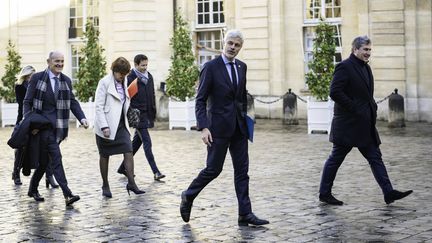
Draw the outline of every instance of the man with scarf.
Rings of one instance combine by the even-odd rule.
[[[36,201],[45,201],[38,191],[38,186],[42,177],[45,172],[48,160],[48,156],[51,158],[54,175],[64,194],[66,206],[71,205],[80,199],[79,195],[74,195],[68,186],[62,162],[62,158],[59,143],[67,137],[68,131],[69,116],[70,110],[79,119],[82,125],[87,129],[88,123],[82,110],[72,91],[71,79],[62,73],[64,65],[64,55],[58,51],[54,51],[49,53],[47,61],[48,67],[46,70],[34,74],[31,79],[29,85],[24,101],[24,117],[32,110],[46,117],[50,122],[53,128],[32,132],[34,133],[38,132],[40,137],[41,157],[38,168],[35,171],[31,179],[28,194],[29,197],[33,197]]]
[[[132,143],[134,156],[142,144],[144,151],[147,160],[152,170],[154,176],[154,180],[158,181],[166,176],[160,172],[156,164],[154,156],[152,152],[152,143],[148,128],[154,127],[154,122],[156,115],[155,95],[153,77],[147,70],[148,64],[148,57],[142,54],[139,54],[134,57],[134,66],[127,78],[129,86],[136,78],[137,82],[138,92],[131,99],[131,107],[134,108],[139,109],[140,113],[140,121],[135,132]],[[122,163],[118,169],[118,173],[126,175],[124,164]]]

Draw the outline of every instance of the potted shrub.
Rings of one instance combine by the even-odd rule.
[[[171,57],[171,65],[166,83],[166,92],[169,97],[169,128],[178,127],[185,127],[188,131],[192,126],[196,126],[195,109],[195,101],[190,99],[195,96],[195,87],[198,79],[199,73],[192,50],[192,42],[187,22],[182,18],[178,11],[175,16],[175,25],[173,37],[171,38],[170,43],[173,49],[173,54]]]
[[[99,43],[99,31],[94,27],[93,22],[89,20],[86,25],[86,30],[84,33],[84,37],[86,40],[85,46],[80,50],[79,67],[77,74],[78,81],[74,86],[77,98],[80,102],[81,107],[85,114],[90,126],[93,126],[94,122],[95,114],[94,101],[95,93],[99,80],[106,75],[106,61],[103,55],[104,48]],[[77,127],[81,124],[77,119]]]
[[[1,113],[2,127],[5,127],[7,125],[15,125],[17,117],[18,111],[18,104],[16,103],[15,88],[16,77],[20,71],[21,61],[21,57],[16,49],[15,45],[9,39],[7,49],[7,62],[5,66],[5,74],[1,77],[2,85],[0,86],[1,108]]]
[[[333,103],[329,98],[329,94],[330,84],[332,80],[334,68],[334,58],[336,50],[336,46],[334,38],[334,27],[331,25],[321,20],[316,29],[316,35],[313,46],[313,59],[308,65],[310,71],[306,75],[306,83],[311,94],[307,103],[308,111],[307,115],[308,123],[308,132],[309,134],[315,131],[323,131],[330,132],[331,122],[333,115]]]

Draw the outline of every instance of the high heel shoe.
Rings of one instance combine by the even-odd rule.
[[[59,186],[60,185],[56,184],[56,182],[53,176],[51,175],[52,176],[47,176],[45,180],[46,182],[46,188],[49,188],[50,185],[52,188],[58,188]]]
[[[102,187],[102,195],[108,198],[112,198],[112,194],[109,187]]]
[[[131,185],[127,184],[126,188],[129,195],[130,197],[130,192],[128,191],[131,191],[135,193],[136,194],[143,194],[146,192],[142,190],[141,190],[136,186],[138,185]]]

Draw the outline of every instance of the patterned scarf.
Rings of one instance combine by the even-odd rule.
[[[135,71],[135,72],[138,78],[140,78],[145,85],[147,85],[148,81],[149,77],[148,79],[148,72],[146,71],[143,73],[139,71],[135,68],[132,69]]]
[[[70,101],[71,97],[70,93],[70,89],[65,80],[61,78],[63,76],[60,76],[59,83],[59,92],[56,101],[57,118],[56,121],[56,140],[58,143],[68,136],[68,126],[70,110]],[[42,113],[43,104],[43,100],[47,87],[47,85],[51,85],[49,80],[48,69],[36,85],[36,92],[35,96],[33,100],[33,107],[38,113]]]

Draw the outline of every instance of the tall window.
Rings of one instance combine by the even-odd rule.
[[[322,17],[324,21],[328,22],[334,26],[334,35],[336,46],[336,53],[334,57],[334,63],[336,64],[342,60],[342,54],[341,25],[342,21],[341,16],[341,0],[304,0],[305,7],[304,26],[304,42],[304,50],[305,72],[306,73],[309,71],[308,64],[313,58],[312,52],[315,35],[315,29],[319,22]]]
[[[98,15],[99,1],[97,0],[70,0],[70,16],[69,35],[69,39],[73,39],[82,37],[85,30],[85,26],[87,21],[93,21],[94,26],[97,27],[99,26],[99,19]]]
[[[221,53],[222,49],[222,35],[220,30],[215,30],[217,31],[207,31],[197,32],[197,39],[198,59],[198,63],[201,69],[205,62],[206,62],[214,58]]]
[[[80,57],[79,52],[82,46],[83,46],[84,40],[82,39],[87,21],[93,21],[94,26],[98,29],[99,23],[99,14],[98,10],[99,6],[99,0],[70,0],[70,17],[69,34],[71,65],[71,77],[73,82],[77,82],[77,74],[79,67],[79,59]]]
[[[71,44],[71,73],[72,71],[71,76],[72,82],[76,82],[78,80],[77,78],[77,74],[79,67],[79,52],[83,45],[81,44]]]
[[[225,23],[225,19],[223,11],[223,0],[197,0],[197,27],[220,26],[220,25]]]
[[[311,22],[318,21],[322,18],[328,20],[334,19],[341,18],[341,0],[305,0],[305,21],[308,22],[313,21]]]

